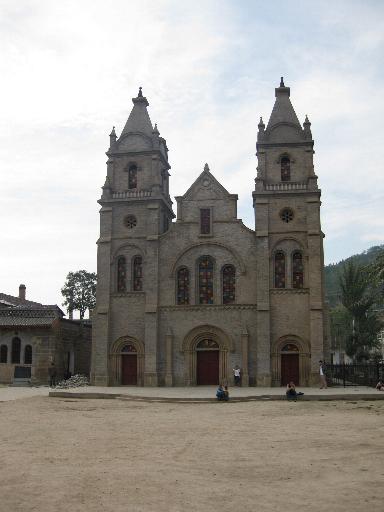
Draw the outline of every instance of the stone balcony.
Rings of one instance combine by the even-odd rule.
[[[265,184],[265,190],[268,191],[278,192],[281,191],[286,191],[307,190],[308,186],[306,182],[281,182],[279,183],[270,183]]]
[[[126,190],[128,191],[117,192],[113,192],[112,195],[112,199],[117,199],[136,198],[144,198],[151,197],[153,191],[149,190]]]

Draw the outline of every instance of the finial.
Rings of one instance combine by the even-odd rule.
[[[285,87],[283,77],[281,77],[280,86],[281,87]]]
[[[116,136],[115,127],[114,125],[110,134],[110,137],[112,137]]]
[[[204,171],[209,171],[210,170],[208,164],[206,163],[204,167]]]
[[[261,116],[260,119],[258,126],[259,129],[264,129],[265,127],[265,125]]]
[[[143,96],[142,91],[142,87],[139,87],[139,90],[138,97],[142,97]]]
[[[160,134],[157,126],[157,124],[156,122],[152,133],[156,135],[159,135]]]

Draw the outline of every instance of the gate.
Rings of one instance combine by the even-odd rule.
[[[384,379],[384,362],[375,364],[375,363],[360,364],[356,363],[346,364],[326,364],[326,375],[329,385],[336,386],[366,386],[375,387],[379,379]]]

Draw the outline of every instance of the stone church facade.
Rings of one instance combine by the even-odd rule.
[[[317,382],[318,361],[328,354],[324,301],[323,266],[323,236],[320,223],[320,195],[313,163],[314,145],[308,118],[301,127],[290,100],[290,90],[282,81],[275,91],[276,100],[267,127],[260,118],[256,143],[258,163],[253,199],[255,230],[248,229],[237,216],[237,195],[229,192],[219,183],[207,166],[183,196],[176,197],[177,207],[176,221],[169,192],[169,168],[167,143],[148,117],[148,102],[140,90],[133,102],[133,109],[119,138],[112,129],[108,153],[107,174],[100,201],[100,237],[98,241],[98,274],[97,303],[93,317],[93,332],[91,380],[96,385],[190,386],[233,382],[233,369],[237,364],[242,370],[242,385],[260,386],[283,385],[290,379],[303,386]]]

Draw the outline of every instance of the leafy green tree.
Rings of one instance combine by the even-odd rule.
[[[377,300],[377,297],[373,288],[366,268],[357,264],[352,260],[348,260],[343,266],[339,281],[342,303],[345,308],[350,314],[352,322],[350,333],[346,339],[346,353],[357,360],[368,359],[373,349],[377,348],[378,344],[377,335],[381,328],[381,323],[378,319],[373,307]]]
[[[96,287],[97,277],[96,273],[87,272],[84,269],[76,272],[69,272],[66,278],[65,284],[61,290],[64,300],[63,305],[66,306],[67,310],[70,314],[75,310],[79,311],[80,319],[83,319],[87,309],[91,310],[95,307],[96,299]]]

